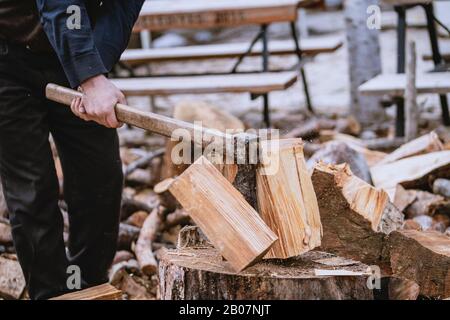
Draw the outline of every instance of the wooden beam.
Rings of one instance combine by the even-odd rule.
[[[201,157],[173,182],[169,190],[182,205],[194,221],[198,225],[213,244],[229,262],[235,271],[240,271],[260,260],[267,252],[277,239],[276,235],[268,227],[253,208],[247,203],[242,195],[232,185],[205,157]]]
[[[310,176],[307,169],[303,154],[303,144],[301,139],[282,139],[262,142],[260,146],[263,155],[265,155],[264,164],[259,167],[257,174],[257,194],[259,211],[263,219],[279,238],[265,258],[287,258],[301,254],[320,246],[322,233],[318,204]]]

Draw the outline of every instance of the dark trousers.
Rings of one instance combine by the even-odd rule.
[[[121,195],[123,179],[117,134],[116,130],[105,128],[93,122],[86,122],[74,116],[68,107],[48,101],[45,97],[45,85],[51,82],[67,86],[67,80],[54,54],[37,54],[19,46],[8,44],[0,40],[0,173],[11,222],[14,242],[22,269],[29,288],[31,299],[45,299],[68,291],[68,280],[76,268],[68,266],[75,265],[81,272],[81,286],[86,287],[107,282],[107,271],[112,261],[116,249]],[[58,202],[60,192],[49,140],[49,133],[53,137],[60,157],[64,176],[64,198],[68,206],[70,232],[67,254],[63,239],[63,221]]]

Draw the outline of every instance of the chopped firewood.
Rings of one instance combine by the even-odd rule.
[[[140,168],[136,169],[126,177],[126,181],[128,185],[135,186],[152,186],[155,179],[154,178],[151,172],[147,169],[138,169]]]
[[[121,279],[124,273],[140,273],[140,269],[137,260],[133,259],[123,261],[112,265],[109,272],[109,279],[111,284],[115,286]]]
[[[450,227],[448,228],[447,228],[444,234],[448,237],[450,237]]]
[[[5,199],[4,197],[2,185],[0,180],[0,218],[6,218],[8,214],[8,212]]]
[[[145,205],[146,209],[143,206],[142,210],[149,212],[151,212],[153,209],[158,207],[160,202],[159,196],[151,189],[145,189],[136,194],[134,198],[134,200]],[[147,210],[150,209],[152,210]]]
[[[428,134],[420,137],[409,142],[404,144],[400,147],[388,155],[382,160],[378,163],[379,165],[384,164],[390,163],[409,157],[443,150],[443,145],[440,140],[438,136],[435,132],[431,132]]]
[[[245,129],[243,122],[225,110],[205,102],[201,101],[183,101],[175,106],[173,117],[178,120],[181,120],[192,123],[197,123],[205,128],[215,129],[224,132],[231,130],[238,132]],[[174,164],[172,157],[172,153],[175,147],[180,142],[176,141],[168,141],[166,145],[166,150],[164,158],[164,162],[162,178],[164,179],[174,177],[179,175],[194,161],[198,159],[187,157],[188,163]],[[222,165],[221,168],[217,168],[222,172],[229,171],[228,165]],[[182,150],[187,150],[191,148],[182,148]],[[236,165],[230,165],[233,167]]]
[[[389,151],[393,149],[397,148],[401,146],[405,143],[405,139],[400,137],[396,137],[398,138],[379,138],[367,140],[364,140],[364,146],[369,149],[373,150],[384,151]]]
[[[408,206],[404,210],[405,216],[410,219],[422,215],[426,215],[433,216],[436,205],[445,199],[441,196],[430,193],[426,191],[414,190],[406,190],[406,192],[414,196],[415,200]]]
[[[325,148],[321,149],[310,158],[307,163],[309,168],[313,168],[319,161],[329,164],[335,165],[340,164],[347,163],[354,174],[361,179],[369,183],[371,182],[369,167],[363,155],[349,147],[347,143],[343,142],[331,142],[326,144]]]
[[[395,189],[396,185],[400,184],[407,189],[415,189],[428,190],[436,178],[450,178],[450,151],[440,151],[406,158],[390,163],[375,166],[371,168],[371,174],[375,186],[379,188],[383,188],[387,190],[391,189]]]
[[[173,181],[173,178],[167,178],[155,185],[154,190],[155,193],[159,195],[160,199],[160,204],[166,208],[170,211],[174,211],[179,206],[180,206],[178,202],[173,195],[169,192],[169,188]]]
[[[363,155],[369,167],[373,166],[380,162],[387,154],[383,152],[372,150],[365,147],[364,142],[360,139],[356,138],[352,136],[340,133],[336,133],[333,131],[321,131],[321,141],[329,143],[337,141],[344,142],[351,148],[355,151]]]
[[[415,217],[414,216],[413,221],[414,221],[420,225],[422,231],[423,230],[430,230],[432,226],[433,222],[433,218],[429,216],[425,215],[420,215]]]
[[[228,262],[223,260],[218,249],[210,248],[188,248],[173,250],[162,249],[160,257],[160,278],[161,299],[166,300],[192,299],[199,300],[219,299],[234,300],[282,300],[339,299],[350,299],[373,300],[373,291],[367,287],[368,277],[368,266],[359,262],[349,265],[339,267],[339,269],[353,275],[347,276],[319,276],[315,275],[314,269],[323,269],[332,271],[337,267],[324,265],[314,261],[336,257],[332,254],[315,251],[311,251],[289,259],[287,264],[281,260],[273,259],[260,262],[238,274]]]
[[[406,219],[402,227],[403,230],[415,230],[420,231],[422,230],[422,226],[416,221],[412,219],[408,219],[407,221]]]
[[[151,300],[156,298],[147,290],[146,286],[138,281],[136,276],[128,274],[129,273],[124,272],[121,278],[119,283],[114,286],[118,287],[125,295],[128,300]]]
[[[0,297],[6,299],[20,299],[24,290],[26,285],[22,270],[18,261],[10,259],[0,256]]]
[[[336,127],[336,123],[334,120],[323,118],[311,118],[305,122],[300,126],[292,130],[288,133],[283,135],[283,138],[287,139],[292,138],[301,138],[305,140],[314,138],[318,136],[321,130],[329,129],[333,129]]]
[[[13,240],[12,238],[11,227],[10,225],[6,223],[0,222],[0,244],[5,245],[7,245],[12,244]]]
[[[403,212],[408,206],[414,202],[417,198],[416,192],[412,192],[409,190],[404,189],[401,185],[397,185],[393,195],[390,195],[390,198],[394,200],[393,201],[394,205],[401,211]]]
[[[61,296],[50,299],[51,300],[122,300],[122,292],[109,284],[103,284],[98,286],[71,293],[66,294]]]
[[[164,227],[168,229],[173,227],[177,225],[185,225],[190,223],[190,218],[187,212],[183,209],[176,209],[175,211],[167,215],[165,220],[164,223]]]
[[[130,216],[130,218],[129,216],[125,222],[126,223],[133,226],[140,228],[143,226],[144,222],[148,216],[149,215],[148,212],[141,210],[134,213]]]
[[[124,171],[124,175],[128,176],[138,169],[142,169],[148,166],[152,160],[163,155],[165,150],[165,149],[162,148],[155,151],[153,151],[130,163],[129,163]]]
[[[139,235],[140,229],[134,226],[126,224],[127,223],[120,223],[118,239],[118,249],[121,250],[130,250],[132,246],[132,243],[136,241],[137,240]]]
[[[433,231],[400,230],[390,233],[387,248],[391,268],[394,275],[406,278],[415,281],[420,287],[420,294],[427,297],[438,298],[442,298],[450,296],[450,287],[449,283],[450,275],[450,238],[440,233]]]
[[[195,222],[202,230],[208,238],[238,272],[243,270],[263,257],[277,239],[276,235],[272,232],[253,208],[246,202],[244,198],[220,172],[205,157],[201,157],[182,174],[176,178],[170,187],[170,191],[177,199]]]
[[[264,258],[286,258],[298,255],[320,246],[322,231],[319,210],[316,197],[310,176],[307,170],[303,154],[303,145],[301,139],[284,139],[282,140],[266,141],[260,144],[261,152],[268,155],[258,170],[257,177],[257,191],[259,212],[262,218],[278,237],[278,240]]]
[[[154,256],[152,249],[152,244],[155,240],[161,224],[162,223],[160,215],[158,209],[154,209],[146,219],[143,225],[139,235],[138,241],[136,242],[135,251],[138,262],[141,270],[144,274],[149,275],[155,274],[157,270],[157,262]]]
[[[121,251],[117,251],[114,258],[112,265],[119,263],[123,261],[127,261],[134,258],[134,255],[129,251],[123,250],[119,250]]]
[[[441,195],[446,198],[450,198],[450,179],[436,179],[433,184],[433,193]]]
[[[212,245],[206,237],[202,230],[196,226],[185,226],[180,230],[177,241],[177,249],[180,249],[190,247],[194,248],[195,247],[211,247]]]
[[[348,165],[327,165],[320,162],[314,169],[312,179],[318,200],[321,219],[323,227],[323,235],[321,249],[346,257],[369,263],[380,264],[384,242],[387,234],[401,227],[403,223],[403,214],[390,203],[387,194],[382,190],[378,190],[352,174]]]

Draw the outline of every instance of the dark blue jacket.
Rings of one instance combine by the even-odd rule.
[[[70,84],[74,88],[78,86],[85,80],[91,77],[109,72],[118,61],[122,53],[126,49],[133,26],[137,19],[142,6],[145,0],[105,0],[101,1],[93,0],[36,0],[42,25],[46,34],[62,65]],[[68,19],[77,11],[81,12],[80,19],[80,28],[68,28]],[[67,10],[72,5],[78,6],[79,10]],[[77,21],[70,19],[71,24]]]

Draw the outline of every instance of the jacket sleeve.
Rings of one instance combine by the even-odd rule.
[[[133,27],[139,15],[141,9],[145,0],[107,0],[109,1],[104,1],[98,16],[97,17],[94,32],[95,42],[106,69],[111,70],[120,58],[121,55],[126,48],[128,44]]]
[[[94,37],[84,0],[36,0],[38,9],[40,14],[41,22],[49,40],[59,59],[70,84],[74,88],[78,86],[85,80],[96,75],[107,73],[108,71],[105,66],[94,41]],[[72,6],[76,6],[80,13],[79,22],[79,28],[69,28],[70,24],[69,18],[73,15],[74,11],[67,10]]]

